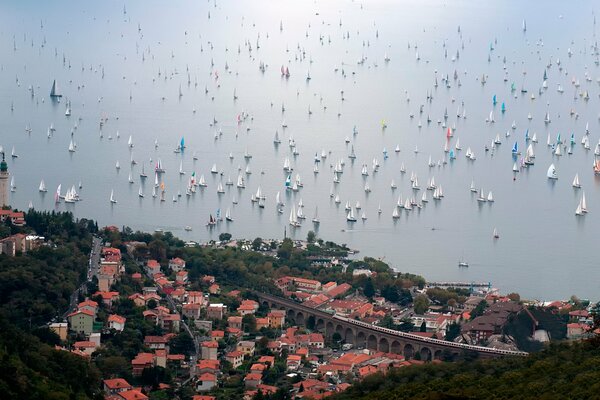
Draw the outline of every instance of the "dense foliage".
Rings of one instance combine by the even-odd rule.
[[[385,375],[379,373],[371,375],[341,394],[334,397],[335,400],[366,399],[553,399],[573,399],[596,398],[600,389],[600,341],[596,339],[585,342],[559,345],[553,344],[543,351],[524,358],[510,358],[484,361],[436,364],[428,364],[411,368],[403,368],[392,370]]]
[[[26,214],[27,227],[4,226],[4,230],[9,229],[9,234],[34,232],[47,238],[46,245],[36,250],[13,257],[0,254],[0,393],[2,398],[21,399],[86,399],[99,398],[100,376],[97,369],[86,359],[63,350],[55,350],[52,344],[59,344],[59,338],[45,327],[48,322],[67,311],[71,294],[85,278],[91,241],[91,235],[96,229],[94,221],[74,220],[71,213],[42,213],[31,211]]]

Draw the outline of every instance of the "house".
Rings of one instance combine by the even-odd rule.
[[[187,294],[186,290],[183,288],[180,287],[175,289],[169,295],[175,300],[179,302],[184,302],[185,298]]]
[[[216,398],[215,396],[203,395],[194,395],[192,398],[192,400],[216,400]]]
[[[515,315],[519,313],[523,310],[523,306],[517,303],[511,302],[493,303],[489,308],[484,311],[484,314],[464,324],[461,328],[461,332],[470,336],[472,340],[479,342],[487,339],[494,334],[499,334],[511,315]],[[532,335],[535,330],[535,321],[532,320]],[[524,311],[530,316],[528,310]]]
[[[214,276],[209,275],[205,275],[202,279],[202,283],[207,284],[205,285],[210,285],[215,283],[216,281]]]
[[[187,297],[187,302],[190,303],[204,305],[205,301],[204,294],[200,291],[189,291]]]
[[[183,259],[179,258],[174,258],[170,260],[168,265],[171,270],[175,272],[178,272],[184,270],[186,266],[186,262]]]
[[[288,371],[294,371],[298,370],[301,365],[301,363],[302,359],[300,355],[292,354],[287,356],[286,365]]]
[[[220,362],[217,360],[198,360],[198,362],[196,365],[196,372],[198,376],[199,376],[205,373],[209,373],[216,374],[219,372],[220,368]]]
[[[191,303],[187,303],[182,305],[182,314],[188,318],[199,319],[201,314],[201,305],[199,304]]]
[[[131,390],[132,386],[124,379],[120,378],[113,379],[108,379],[103,381],[103,389],[106,394],[111,395],[117,394],[124,391]]]
[[[82,333],[88,335],[93,332],[93,323],[95,319],[94,313],[88,310],[78,310],[68,315],[68,319],[71,330],[78,333]]]
[[[125,391],[118,394],[123,400],[148,400],[149,398],[140,391],[137,389],[133,389],[131,390]]]
[[[91,311],[96,317],[96,313],[98,308],[98,303],[94,301],[88,299],[78,304],[77,309],[80,310],[86,310]]]
[[[119,298],[119,292],[111,291],[98,291],[92,296],[95,297],[100,296],[102,299],[103,304],[104,304],[109,307],[112,307],[113,302],[117,301]]]
[[[269,319],[266,317],[262,318],[256,318],[256,330],[260,330],[263,328],[268,328],[269,326]]]
[[[208,289],[209,293],[215,295],[219,294],[220,292],[220,287],[218,284],[214,283],[215,284],[210,285]]]
[[[0,210],[0,222],[4,222],[8,219],[10,219],[12,225],[19,226],[24,226],[25,224],[24,213],[22,212],[16,212],[9,209],[4,209]]]
[[[159,263],[155,260],[152,259],[147,261],[146,270],[147,273],[151,276],[153,276],[161,272],[161,267]]]
[[[588,333],[590,328],[587,324],[578,322],[573,322],[575,323],[571,323],[567,324],[567,338],[570,339],[580,339],[584,337]]]
[[[242,316],[244,315],[253,314],[258,310],[259,306],[259,305],[256,301],[252,300],[243,300],[237,310]]]
[[[322,290],[325,292],[327,292],[336,287],[337,287],[337,283],[332,281],[327,283],[322,286]]]
[[[188,279],[188,272],[186,271],[178,271],[176,274],[176,284],[183,285],[184,285],[187,283]]]
[[[233,351],[228,353],[227,353],[225,357],[226,361],[227,361],[232,364],[233,368],[237,368],[241,366],[243,362],[244,358],[244,354],[240,351]]]
[[[131,361],[132,369],[132,376],[140,376],[145,368],[152,368],[155,364],[155,358],[153,353],[138,353],[135,358]]]
[[[49,329],[58,335],[61,341],[62,341],[66,340],[68,332],[68,324],[63,322],[64,323],[55,323],[57,322],[49,324]]]
[[[223,317],[226,313],[227,308],[228,307],[223,304],[220,303],[216,304],[210,304],[207,308],[207,318],[212,319],[222,319]]]
[[[227,318],[228,326],[231,328],[239,329],[242,329],[242,317],[238,316],[231,316]]]
[[[236,350],[241,352],[245,354],[243,355],[253,356],[255,351],[255,342],[251,341],[241,341],[237,343]]]
[[[144,345],[149,348],[153,350],[161,349],[164,350],[168,349],[169,335],[164,335],[166,336],[146,336],[144,339]]]
[[[283,310],[273,310],[267,314],[267,318],[269,319],[269,327],[274,328],[282,328],[285,323],[285,311]]]
[[[196,390],[200,392],[206,391],[210,391],[212,388],[216,386],[217,380],[216,375],[211,373],[203,373],[198,379],[196,386]]]
[[[215,330],[211,332],[210,337],[211,335],[211,340],[217,342],[220,340],[223,340],[225,335],[225,332],[221,330]]]
[[[290,284],[294,286],[299,290],[310,291],[317,291],[321,290],[321,284],[319,281],[297,277],[292,277],[288,276],[280,279],[275,283],[279,287],[281,284],[277,282],[283,279],[282,283],[287,281],[287,284],[284,284],[284,286],[287,290],[290,286]]]
[[[164,314],[160,313],[157,320],[162,329],[172,332],[179,332],[180,330],[181,315],[177,313],[175,314]]]
[[[201,355],[202,359],[217,360],[218,354],[218,343],[214,341],[206,341],[201,343]]]
[[[79,341],[74,343],[73,348],[75,350],[77,350],[87,355],[91,356],[91,354],[95,351],[97,347],[97,343],[92,341]]]
[[[126,318],[120,316],[115,314],[108,316],[108,325],[109,329],[113,329],[117,331],[122,332],[125,326]]]
[[[260,357],[257,362],[263,364],[267,366],[267,368],[274,365],[275,361],[275,357],[273,356],[269,356],[265,355]]]
[[[146,301],[145,296],[139,293],[135,293],[135,294],[129,296],[128,299],[133,301],[136,307],[142,307],[146,306]]]
[[[255,388],[259,385],[262,384],[262,374],[258,373],[248,373],[244,379],[245,387],[250,388]]]

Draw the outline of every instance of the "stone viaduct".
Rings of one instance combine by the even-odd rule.
[[[496,358],[506,356],[525,356],[529,353],[490,348],[481,346],[462,344],[435,339],[422,337],[417,335],[393,330],[336,315],[320,310],[311,308],[292,300],[263,293],[255,292],[261,303],[273,309],[282,309],[286,311],[286,319],[300,326],[305,325],[309,318],[313,318],[315,329],[330,339],[334,333],[338,333],[344,342],[352,344],[357,347],[362,347],[383,352],[401,354],[408,359],[414,358],[418,352],[421,360],[441,359],[448,356],[454,359],[460,358],[467,353],[475,353],[481,358]]]

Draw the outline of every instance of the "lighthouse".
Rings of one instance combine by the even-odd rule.
[[[2,160],[0,163],[0,207],[7,207],[9,204],[8,192],[9,178],[9,174],[6,161],[5,160],[5,154],[6,153],[2,152]]]

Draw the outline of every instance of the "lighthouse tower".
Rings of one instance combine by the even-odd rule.
[[[6,153],[2,152],[2,160],[0,163],[0,207],[4,207],[9,205],[8,190],[9,180],[8,182],[9,174],[7,164],[5,160],[5,154]]]

